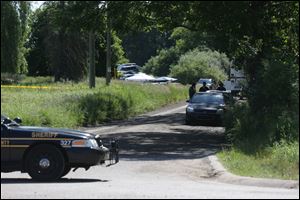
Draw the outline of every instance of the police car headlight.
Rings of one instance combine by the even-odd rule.
[[[217,112],[217,114],[223,114],[224,112],[224,110],[222,109],[218,109]]]
[[[188,106],[187,108],[187,112],[194,112],[194,110],[193,106]]]
[[[76,140],[72,141],[72,147],[78,147],[93,148],[97,148],[98,146],[98,144],[96,140],[94,139],[89,139],[87,140]]]

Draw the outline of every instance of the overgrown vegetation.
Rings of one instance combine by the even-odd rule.
[[[251,110],[248,102],[244,102],[233,106],[226,114],[224,120],[226,130],[225,133],[227,138],[233,145],[232,149],[225,150],[217,155],[224,165],[233,173],[240,175],[268,178],[291,179],[299,180],[299,115],[298,110],[290,110],[290,111],[273,109],[273,112],[265,112],[261,110],[254,112]]]
[[[225,150],[219,153],[218,152],[218,156],[226,168],[230,170],[233,173],[238,175],[252,177],[271,178],[282,179],[295,180],[299,180],[299,143],[297,142],[289,143],[283,140],[282,142],[276,143],[271,147],[267,148],[263,151],[258,152],[255,154],[246,154],[238,148],[234,148],[230,150]]]
[[[254,154],[265,149],[282,140],[289,142],[299,141],[299,116],[295,113],[288,113],[284,112],[280,115],[274,116],[273,113],[269,113],[257,115],[257,113],[253,113],[249,107],[248,103],[242,103],[237,105],[232,108],[226,113],[224,122],[226,129],[225,133],[229,141],[230,141],[238,148],[243,152],[247,154]]]
[[[157,85],[123,82],[114,80],[110,87],[105,86],[104,79],[97,79],[97,87],[93,90],[88,90],[87,84],[83,82],[76,84],[71,82],[67,83],[48,83],[49,79],[44,79],[47,83],[48,88],[41,89],[31,88],[1,88],[1,112],[6,114],[12,118],[17,116],[21,117],[26,125],[44,126],[74,128],[80,126],[94,125],[112,120],[123,119],[152,110],[167,104],[176,102],[185,99],[187,95],[187,88],[181,85]],[[20,85],[32,85],[32,78],[26,78]],[[42,79],[34,81],[36,83],[42,84]]]
[[[225,54],[221,54],[218,52],[209,50],[205,51],[201,51],[197,49],[195,49],[181,56],[179,60],[177,65],[173,66],[171,69],[171,76],[178,78],[181,83],[186,84],[196,82],[198,81],[200,77],[205,78],[212,78],[217,82],[226,80],[227,76],[224,69],[229,69],[229,63],[228,59]]]
[[[180,56],[180,53],[176,48],[172,47],[168,49],[163,49],[158,52],[158,55],[154,56],[151,57],[143,67],[142,69],[145,73],[152,74],[158,76],[165,76],[169,75],[171,67],[177,63]]]

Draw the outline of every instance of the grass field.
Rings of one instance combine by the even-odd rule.
[[[217,155],[222,164],[232,173],[238,175],[251,177],[270,178],[292,180],[299,180],[299,144],[300,143],[296,142],[289,144],[285,142],[280,142],[282,143],[276,144],[272,147],[267,148],[264,152],[260,152],[255,155],[250,155],[243,152],[234,148],[230,150],[224,150],[218,153]]]
[[[110,86],[105,86],[105,79],[96,79],[96,88],[90,90],[86,82],[76,83],[54,83],[45,78],[32,78],[28,77],[16,86],[1,86],[1,113],[13,118],[18,116],[22,118],[24,124],[28,125],[73,128],[85,125],[94,125],[116,119],[123,119],[152,110],[171,103],[174,103],[187,98],[187,87],[179,84],[158,85],[135,83],[113,80]]]

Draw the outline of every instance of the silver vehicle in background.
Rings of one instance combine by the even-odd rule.
[[[203,85],[204,82],[206,82],[206,86],[210,89],[212,89],[213,83],[214,83],[213,79],[209,78],[200,78],[198,82],[199,84]]]
[[[118,78],[123,79],[133,76],[135,74],[140,72],[140,66],[139,66],[135,63],[124,63],[126,64],[121,64],[117,66],[117,74]]]

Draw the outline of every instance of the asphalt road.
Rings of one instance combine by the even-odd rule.
[[[256,199],[299,199],[299,188],[291,189],[272,187],[260,184],[249,185],[236,181],[225,181],[215,171],[209,158],[226,145],[223,133],[225,129],[215,126],[188,126],[184,124],[184,115],[185,103],[174,105],[130,120],[111,123],[100,127],[84,129],[85,131],[102,135],[104,141],[110,138],[117,138],[120,142],[120,163],[110,167],[101,166],[93,167],[87,171],[80,169],[67,175],[64,179],[54,183],[43,183],[33,182],[27,174],[15,173],[1,174],[1,199],[12,198],[40,199],[45,198],[61,199],[66,198],[78,199],[87,198],[116,198],[121,199],[144,198],[174,198],[178,199],[195,198],[206,198],[241,199],[249,198]]]

